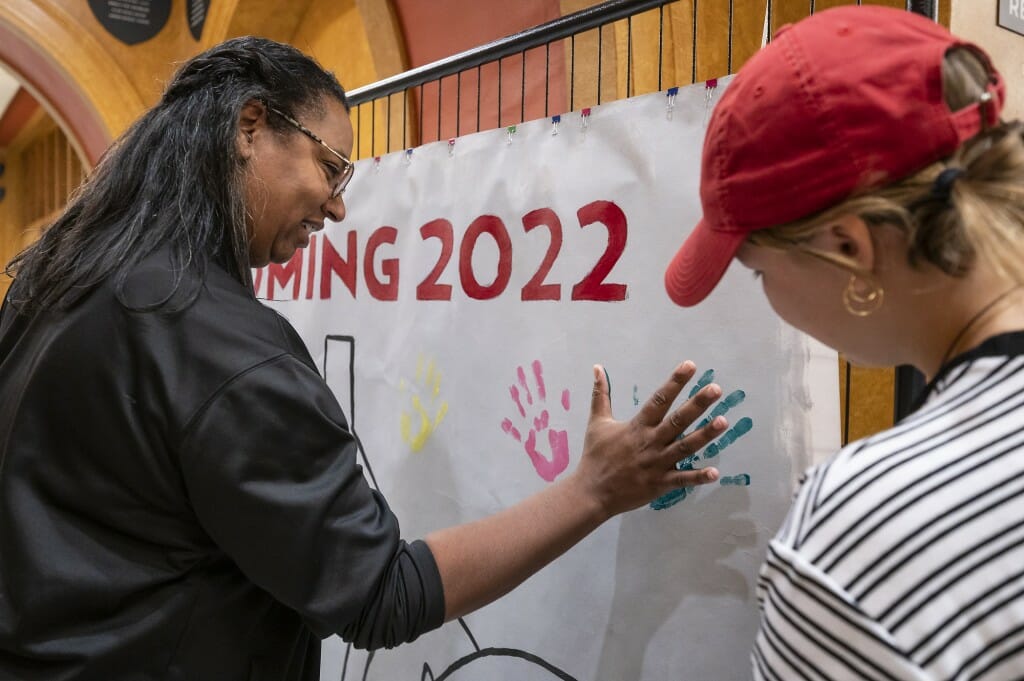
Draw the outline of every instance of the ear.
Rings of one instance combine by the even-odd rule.
[[[266,107],[262,102],[256,99],[251,99],[243,105],[238,117],[238,130],[236,142],[240,154],[246,159],[250,158],[253,152],[253,137],[266,126],[266,118],[267,114]]]
[[[826,228],[819,231],[810,242],[813,247],[832,254],[856,264],[859,269],[868,272],[874,271],[876,266],[876,248],[871,229],[858,215],[847,214],[831,221]]]

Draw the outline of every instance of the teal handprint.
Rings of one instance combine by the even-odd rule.
[[[752,429],[753,421],[748,417],[743,417],[717,439],[706,446],[703,450],[689,456],[676,464],[677,470],[693,470],[698,462],[714,459],[725,449]],[[741,390],[736,390],[719,401],[712,410],[693,430],[701,429],[718,416],[722,416],[745,400],[746,394]],[[694,488],[689,487],[674,490],[652,501],[649,506],[655,510],[665,510],[684,500]],[[724,476],[719,479],[719,486],[748,486],[752,480],[747,472],[733,476]],[[691,390],[689,396],[691,398],[702,388],[714,381],[714,370],[710,369],[704,373]],[[689,433],[685,433],[678,436],[682,438]]]

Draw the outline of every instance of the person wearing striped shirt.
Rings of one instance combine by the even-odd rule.
[[[1024,142],[1021,122],[1001,119],[1006,86],[985,52],[923,17],[890,8],[850,6],[821,12],[784,29],[735,76],[712,115],[703,152],[701,186],[703,218],[673,259],[665,275],[668,294],[681,306],[695,305],[709,295],[734,258],[758,276],[770,305],[782,319],[863,365],[914,365],[930,379],[914,410],[892,428],[849,445],[805,474],[786,520],[768,549],[757,586],[762,618],[751,659],[755,679],[1003,680],[1024,678]]]

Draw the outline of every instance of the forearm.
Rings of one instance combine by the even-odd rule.
[[[506,594],[590,533],[609,517],[592,495],[587,494],[577,475],[572,475],[504,511],[477,521],[431,533],[425,540],[433,552],[444,588],[446,621],[458,617],[485,605]]]

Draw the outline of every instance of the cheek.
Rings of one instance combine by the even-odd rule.
[[[762,287],[765,295],[773,310],[781,317],[785,319],[791,312],[791,310],[794,306],[793,294],[789,282],[780,277],[762,276]]]
[[[820,286],[814,289],[770,290],[766,285],[766,294],[770,304],[778,316],[788,325],[812,337],[829,347],[841,352],[848,352],[851,343],[849,322],[850,317],[843,307],[841,293],[827,286]]]
[[[830,293],[825,291],[817,291],[812,295],[808,294],[809,289],[800,286],[795,282],[784,279],[780,280],[770,280],[766,279],[764,283],[764,292],[771,307],[782,320],[796,328],[815,335],[815,326],[820,327],[827,322],[828,315],[826,314]]]

